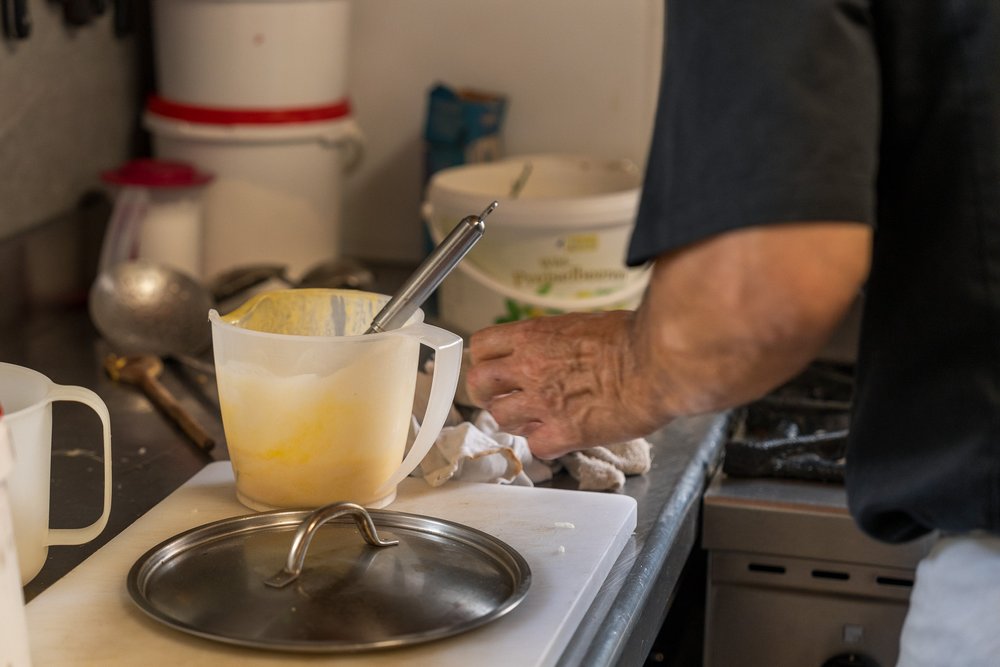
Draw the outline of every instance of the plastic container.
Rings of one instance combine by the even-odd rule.
[[[0,665],[15,667],[27,667],[30,663],[28,634],[17,554],[13,531],[13,522],[11,504],[7,488],[7,480],[13,468],[13,451],[9,438],[9,434],[2,416],[2,406],[0,406]]]
[[[345,98],[347,94],[347,63],[350,4],[347,0],[153,0],[154,53],[159,93],[170,99],[194,105],[229,108],[279,108],[320,106]]]
[[[145,126],[153,132],[154,153],[161,158],[187,162],[216,175],[204,194],[204,275],[209,279],[228,269],[246,264],[279,262],[287,265],[292,278],[319,262],[340,256],[341,183],[343,175],[357,167],[363,151],[363,137],[346,103],[293,112],[273,111],[240,112],[192,107],[154,97],[146,109]]]
[[[378,508],[393,502],[397,484],[417,466],[434,443],[452,407],[461,364],[462,338],[450,332],[424,323],[419,309],[403,327],[382,333],[362,334],[390,297],[356,290],[296,289],[261,293],[227,316],[210,311],[221,414],[236,480],[237,498],[248,507],[259,510],[279,508],[313,508],[333,502],[347,501]],[[435,360],[429,397],[416,438],[404,456],[412,415],[421,344],[434,350]]]
[[[530,155],[490,163],[457,167],[440,171],[430,180],[423,214],[432,238],[437,242],[470,210],[482,209],[483,203],[497,198],[501,206],[490,216],[484,237],[440,286],[437,298],[442,322],[465,333],[496,323],[561,312],[630,308],[637,306],[649,276],[646,268],[626,268],[624,259],[635,218],[641,185],[641,172],[632,162],[580,156]]]
[[[49,547],[59,545],[81,545],[98,538],[105,527],[110,515],[112,495],[112,464],[110,416],[106,403],[92,390],[80,386],[55,384],[46,376],[32,369],[0,361],[0,401],[5,411],[4,421],[9,431],[15,462],[15,472],[7,479],[7,492],[11,501],[21,585],[26,585],[41,571],[46,562]],[[52,485],[50,472],[53,453],[53,419],[65,420],[67,412],[54,412],[53,405],[58,402],[79,403],[94,411],[101,422],[101,432],[103,466],[88,467],[88,474],[104,475],[102,483],[88,480],[88,484],[71,489]],[[82,502],[95,486],[102,491],[101,514],[88,526],[73,528],[53,528],[51,522],[53,503],[63,507]]]
[[[102,249],[101,270],[107,269],[117,262],[140,258],[179,270],[195,278],[202,278],[203,268],[202,189],[213,177],[209,174],[203,173],[184,163],[146,159],[129,161],[117,169],[102,173],[102,180],[118,187],[114,209]]]

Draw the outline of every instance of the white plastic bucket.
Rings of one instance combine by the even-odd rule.
[[[364,137],[353,119],[345,115],[308,121],[284,120],[281,114],[271,115],[265,112],[237,114],[216,110],[191,111],[179,106],[152,100],[144,118],[146,127],[152,131],[155,156],[190,163],[216,176],[204,191],[204,274],[208,279],[229,268],[256,263],[283,263],[293,278],[319,262],[340,256],[341,183],[343,174],[354,169],[361,160]],[[251,119],[257,122],[223,122],[227,120]],[[204,119],[212,122],[192,122],[191,118]]]
[[[484,164],[461,166],[440,171],[431,178],[423,213],[432,238],[438,243],[463,217],[478,212],[494,198],[501,204],[489,217],[483,238],[439,288],[440,320],[459,331],[470,332],[494,323],[563,312],[637,307],[649,276],[646,268],[626,268],[625,253],[637,210],[642,173],[632,162],[582,156],[530,155]],[[515,197],[510,195],[520,178],[524,184]]]
[[[350,3],[346,0],[155,0],[153,4],[154,45],[159,94],[171,99],[200,106],[239,108],[278,108],[319,106],[347,97],[347,59]]]

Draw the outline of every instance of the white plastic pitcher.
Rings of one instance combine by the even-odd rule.
[[[27,628],[13,528],[13,520],[7,488],[7,481],[13,466],[13,451],[9,441],[8,430],[0,414],[0,665],[14,667],[27,667],[30,663]]]
[[[178,270],[196,278],[202,277],[203,257],[202,189],[213,179],[212,175],[199,171],[187,163],[149,159],[134,159],[117,168],[102,173],[102,180],[117,187],[114,208],[103,243],[100,261],[100,271],[107,271],[120,262],[140,258]]]
[[[101,533],[108,521],[111,503],[111,471],[110,417],[107,407],[96,393],[83,387],[59,385],[35,370],[7,363],[0,363],[0,402],[4,407],[4,420],[9,427],[15,458],[14,469],[8,488],[12,502],[15,534],[22,585],[31,580],[43,568],[49,545],[78,545],[91,541]],[[52,445],[52,403],[56,401],[71,401],[85,404],[96,412],[102,423],[103,439],[103,507],[100,517],[89,526],[70,529],[49,529],[50,474]]]
[[[404,327],[381,334],[362,335],[389,296],[351,290],[303,289],[264,292],[226,316],[210,311],[221,413],[240,502],[253,509],[310,508],[345,500],[377,509],[394,501],[397,484],[416,467],[433,444],[451,408],[460,372],[462,339],[451,332],[423,323],[423,312],[418,310]],[[431,391],[419,434],[404,457],[412,410],[421,344],[436,352]]]

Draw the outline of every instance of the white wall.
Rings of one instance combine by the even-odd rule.
[[[98,172],[119,165],[127,156],[135,119],[134,48],[132,40],[114,37],[110,11],[90,24],[75,29],[64,26],[60,3],[31,1],[29,5],[33,22],[32,35],[25,41],[0,40],[0,240],[73,208],[84,191],[99,185]]]
[[[356,118],[367,136],[367,153],[360,169],[344,181],[343,247],[347,255],[413,261],[423,254],[423,240],[419,212],[423,174],[422,136],[428,91],[437,82],[502,92],[510,99],[504,134],[507,154],[554,151],[588,153],[644,161],[658,79],[663,0],[353,0],[348,84]],[[31,3],[35,21],[33,36],[25,42],[0,44],[0,238],[38,223],[72,207],[83,190],[98,184],[98,173],[125,160],[134,119],[134,57],[131,40],[118,40],[111,35],[110,14],[83,28],[69,29],[62,25],[60,4]]]
[[[353,0],[349,77],[350,94],[356,117],[367,137],[367,151],[361,168],[344,181],[343,247],[346,254],[371,258],[409,260],[420,258],[423,248],[419,211],[423,173],[422,137],[428,90],[437,82],[504,93],[510,99],[503,135],[506,153],[574,152],[644,161],[658,85],[663,11],[663,0]]]

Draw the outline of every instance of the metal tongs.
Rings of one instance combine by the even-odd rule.
[[[498,202],[494,201],[478,216],[471,215],[464,218],[418,267],[403,285],[378,313],[364,334],[381,333],[402,326],[423,303],[482,236],[485,230],[484,219],[499,206]]]

